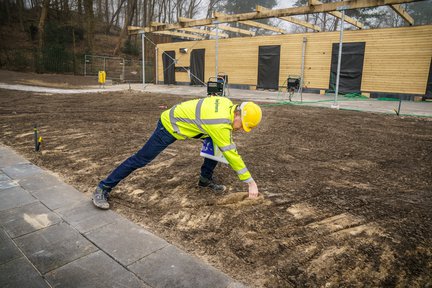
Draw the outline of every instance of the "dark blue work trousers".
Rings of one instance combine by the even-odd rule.
[[[127,159],[112,171],[110,175],[99,183],[99,187],[109,190],[113,188],[122,180],[135,170],[139,168],[143,167],[149,163],[167,147],[176,141],[176,138],[174,137],[165,129],[160,120],[159,119],[156,129],[148,140],[139,151]],[[213,172],[219,162],[204,157],[204,162],[201,168],[201,176],[210,180],[212,179]]]

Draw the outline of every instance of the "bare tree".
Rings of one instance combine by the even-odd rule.
[[[122,7],[126,0],[121,0],[119,3],[119,7],[118,5],[117,9],[112,16],[110,21],[108,23],[106,27],[105,32],[107,34],[109,34],[112,26],[113,26],[114,22],[117,18],[118,21],[118,16],[122,8]]]
[[[209,2],[207,8],[207,18],[211,18],[213,13],[218,6],[219,5],[220,5],[223,0],[209,0]]]
[[[24,3],[23,0],[16,0],[16,3],[18,7],[18,14],[19,20],[21,31],[25,31],[24,23],[23,18]]]
[[[46,20],[50,3],[50,0],[44,0],[43,3],[40,17],[38,27],[39,38],[38,47],[38,60],[39,65],[42,63],[43,55],[44,35],[44,32]]]
[[[78,15],[81,16],[82,16],[83,12],[82,14],[83,11],[82,10],[82,0],[77,0],[77,7]]]
[[[85,12],[87,36],[86,35],[87,45],[87,49],[91,52],[93,51],[94,25],[94,19],[93,4],[93,0],[84,0],[84,8]]]
[[[132,0],[132,1],[128,3],[128,8],[126,12],[126,16],[123,28],[121,32],[115,49],[113,53],[113,55],[118,55],[118,54],[120,51],[122,44],[123,40],[127,34],[127,28],[131,23],[133,20],[134,12],[136,8],[137,2],[137,0]]]

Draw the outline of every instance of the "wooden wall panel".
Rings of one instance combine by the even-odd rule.
[[[366,42],[362,84],[361,91],[370,92],[378,92],[401,93],[424,94],[432,55],[432,25],[410,27],[344,31],[344,42]],[[246,37],[219,40],[219,60],[218,71],[228,73],[230,83],[255,86],[257,82],[258,69],[258,47],[266,45],[281,45],[281,60],[279,85],[282,85],[289,75],[301,75],[301,58],[303,37],[307,38],[305,65],[305,86],[308,88],[327,89],[329,82],[331,61],[332,43],[339,43],[339,32],[319,32],[321,33],[291,34],[270,36]],[[205,40],[158,44],[159,63],[158,67],[159,81],[163,81],[163,74],[161,56],[162,51],[175,50],[178,60],[177,66],[189,66],[189,56],[192,49],[205,49],[205,80],[215,75],[215,40]],[[188,73],[176,72],[176,81],[189,82]],[[180,54],[179,48],[188,48],[188,54]]]

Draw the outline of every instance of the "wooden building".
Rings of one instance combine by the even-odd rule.
[[[431,80],[432,38],[432,25],[395,28],[344,31],[340,92],[382,93],[416,95],[425,95],[428,85]],[[306,90],[328,90],[334,80],[335,66],[339,41],[339,31],[298,34],[286,34],[270,36],[244,37],[218,40],[218,71],[229,76],[229,86],[250,89],[277,89],[284,84],[289,75],[301,75],[302,47],[304,39],[306,39],[304,59],[304,86]],[[215,77],[215,40],[201,40],[158,44],[158,65],[157,69],[158,83],[173,84],[197,84],[208,81],[209,77]],[[189,69],[193,70],[200,80],[190,76]]]

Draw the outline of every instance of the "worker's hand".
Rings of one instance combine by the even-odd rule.
[[[248,183],[249,187],[248,186],[249,192],[249,198],[257,198],[259,193],[257,185],[255,181],[254,180]]]

